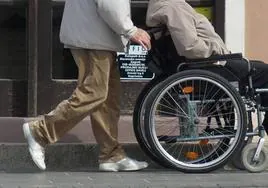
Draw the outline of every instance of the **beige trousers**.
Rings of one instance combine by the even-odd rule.
[[[117,139],[118,135],[118,124],[120,113],[120,77],[118,67],[116,64],[116,52],[95,50],[77,49],[72,49],[72,54],[78,67],[79,73],[77,87],[69,99],[63,101],[52,111],[48,114],[42,116],[41,120],[30,123],[30,126],[34,136],[42,144],[49,144],[57,142],[62,136],[87,116],[90,115],[93,132],[100,149],[99,162],[110,161],[118,161],[126,156]]]

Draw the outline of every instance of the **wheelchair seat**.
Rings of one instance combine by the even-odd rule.
[[[201,69],[210,71],[218,74],[230,81],[240,81],[238,77],[236,76],[237,74],[226,68],[217,65],[216,62],[225,61],[233,61],[237,60],[240,61],[244,58],[241,53],[230,54],[220,55],[213,55],[207,58],[189,59],[185,57],[178,54],[172,39],[170,35],[161,35],[161,37],[157,39],[154,37],[152,37],[152,49],[148,53],[146,62],[150,71],[155,73],[157,75],[165,74],[167,75],[171,75],[179,71],[187,70],[192,69]],[[158,31],[157,29],[153,32]]]

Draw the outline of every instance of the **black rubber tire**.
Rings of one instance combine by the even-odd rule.
[[[220,76],[211,72],[203,70],[189,70],[180,72],[173,75],[166,79],[161,83],[161,87],[155,89],[152,94],[153,97],[148,97],[147,106],[145,112],[145,127],[147,140],[149,144],[154,151],[155,155],[162,161],[165,161],[165,163],[180,171],[190,173],[203,173],[212,171],[217,169],[221,167],[226,164],[229,159],[233,156],[237,149],[241,148],[243,142],[245,137],[246,131],[246,126],[247,119],[246,110],[243,102],[240,95],[237,91],[227,80]],[[152,109],[151,109],[154,103],[162,92],[166,88],[175,82],[181,79],[190,77],[200,77],[209,79],[222,85],[233,97],[238,107],[239,111],[241,115],[241,126],[239,130],[237,141],[234,145],[232,149],[221,160],[216,163],[213,163],[208,166],[200,167],[190,167],[179,164],[169,159],[161,150],[154,140],[152,130],[150,125],[150,121]],[[208,157],[213,159],[213,153]],[[224,139],[225,143],[227,140]],[[228,141],[229,143],[229,138]]]
[[[141,122],[140,121],[142,112],[141,112],[143,105],[145,105],[146,100],[148,96],[152,97],[152,94],[149,95],[150,91],[151,93],[153,89],[159,86],[160,82],[161,82],[168,77],[164,75],[162,75],[157,77],[152,80],[143,88],[136,101],[133,114],[133,128],[136,139],[144,153],[154,161],[159,164],[160,164],[165,167],[169,167],[169,166],[163,163],[163,161],[158,158],[155,154],[148,142],[145,136],[145,132],[144,127],[141,126]]]
[[[240,149],[237,150],[237,153],[236,151],[232,158],[231,165],[235,168],[241,170],[245,170],[245,167],[242,161],[242,151],[244,147],[249,143],[247,142],[249,141],[245,140],[242,145]]]
[[[240,170],[246,170],[246,169],[242,161],[243,160],[242,157],[242,151],[246,145],[251,144],[252,142],[253,136],[248,136],[244,141],[240,149],[237,150],[233,156],[231,163],[232,166]],[[251,132],[253,131],[253,127],[251,123],[250,125],[249,123],[247,132]]]

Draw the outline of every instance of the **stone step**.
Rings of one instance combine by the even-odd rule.
[[[88,117],[83,120],[77,126],[65,135],[57,144],[51,145],[47,149],[46,156],[48,171],[63,171],[68,170],[68,171],[96,169],[98,165],[97,157],[98,155],[98,147],[92,132],[90,120]],[[0,171],[39,171],[32,161],[28,151],[22,131],[22,125],[23,123],[31,120],[31,118],[22,118],[16,117],[8,118],[2,117],[0,120]],[[148,161],[150,165],[149,168],[154,169],[163,167],[155,163],[142,151],[135,138],[132,125],[132,116],[121,116],[119,123],[119,139],[129,156],[139,160],[144,160]],[[235,169],[229,165],[228,170]],[[258,137],[255,137],[254,142],[256,142]],[[237,161],[241,159],[233,159]]]
[[[47,171],[80,171],[93,170],[98,168],[98,146],[95,144],[81,144],[64,143],[60,144],[49,145],[46,149],[46,157]],[[26,144],[7,143],[0,143],[0,171],[11,172],[19,172],[40,171],[35,165],[31,158],[27,148]],[[123,147],[129,157],[139,160],[143,160],[147,161],[150,165],[149,166],[150,169],[158,169],[162,167],[155,163],[142,152],[138,144],[123,144]]]
[[[25,143],[25,140],[23,135],[22,128],[23,123],[31,120],[33,118],[13,117],[0,117],[0,143]],[[83,120],[75,127],[64,136],[59,142],[60,143],[96,143],[92,130],[91,125],[90,118],[88,117]],[[119,135],[119,142],[122,143],[135,143],[137,142],[133,131],[132,122],[132,116],[121,116],[118,126]]]

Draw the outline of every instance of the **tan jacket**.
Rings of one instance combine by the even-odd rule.
[[[149,27],[153,27],[162,25],[166,25],[170,33],[175,45],[177,51],[179,55],[184,56],[188,58],[206,58],[212,55],[219,54],[217,55],[229,53],[224,43],[220,37],[215,31],[213,27],[209,21],[206,17],[198,13],[184,0],[150,0],[149,2],[147,14],[146,23]]]

